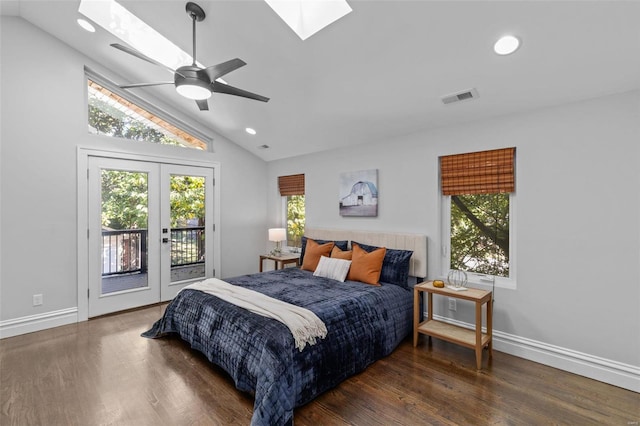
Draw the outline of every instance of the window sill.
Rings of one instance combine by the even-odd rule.
[[[467,282],[467,285],[470,287],[483,289],[490,290],[494,288],[494,283],[489,280],[482,280],[477,277],[470,277]],[[506,278],[496,278],[495,283],[495,288],[499,288],[513,290],[517,290],[517,284],[514,279]],[[435,279],[439,279],[447,283],[447,276],[440,276]]]

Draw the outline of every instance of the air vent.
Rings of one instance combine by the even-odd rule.
[[[475,88],[448,95],[441,97],[443,104],[448,104],[462,101],[466,101],[478,98],[479,96],[477,91]]]

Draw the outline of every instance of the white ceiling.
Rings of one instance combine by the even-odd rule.
[[[396,136],[418,132],[433,128],[540,108],[640,88],[640,1],[414,1],[347,0],[354,11],[302,42],[263,0],[196,1],[208,15],[198,26],[198,60],[207,66],[238,57],[249,64],[223,77],[229,84],[272,98],[268,104],[216,93],[210,100],[210,111],[200,112],[194,103],[179,96],[172,86],[136,89],[139,96],[148,93],[178,108],[205,125],[267,161],[351,145],[383,141]],[[79,0],[35,1],[2,1],[2,13],[19,15],[132,82],[172,80],[167,71],[109,47],[116,39],[101,29],[90,35],[75,24]],[[187,52],[191,53],[191,21],[184,11],[186,1],[124,1],[119,2]],[[491,51],[496,39],[507,32],[522,39],[522,47],[513,55],[501,57]],[[474,87],[479,94],[478,100],[442,105],[440,97]],[[259,134],[252,136],[244,132],[245,127],[254,127]],[[265,143],[270,149],[258,148]]]

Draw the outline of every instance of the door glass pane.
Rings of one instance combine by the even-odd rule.
[[[171,231],[171,283],[205,277],[205,177],[172,174],[170,178],[170,209]]]
[[[148,286],[147,258],[148,200],[148,174],[144,172],[136,172],[102,169],[101,174],[102,267],[101,295]]]

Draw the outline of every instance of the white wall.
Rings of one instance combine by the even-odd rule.
[[[0,170],[1,224],[0,325],[32,316],[43,318],[52,312],[71,311],[77,306],[77,198],[76,166],[78,146],[99,149],[113,149],[130,152],[215,162],[220,165],[220,181],[216,183],[216,191],[220,191],[220,220],[218,228],[221,240],[221,265],[214,265],[226,277],[257,271],[257,256],[263,251],[266,228],[266,162],[196,123],[191,123],[214,138],[214,153],[119,140],[88,134],[86,119],[86,88],[84,65],[107,75],[109,70],[90,61],[78,52],[21,19],[3,16],[1,23],[1,96]],[[44,294],[44,305],[32,307],[33,294]],[[179,111],[174,115],[186,119]],[[171,111],[166,105],[162,108]]]
[[[439,129],[384,141],[371,145],[348,148],[269,163],[269,221],[280,216],[280,207],[276,184],[276,176],[293,173],[306,173],[307,226],[424,233],[429,236],[429,278],[441,275],[440,243],[440,197],[438,191],[438,157],[442,155],[516,146],[516,222],[517,290],[497,288],[495,296],[494,323],[500,349],[581,373],[578,367],[564,365],[561,358],[566,355],[578,364],[578,358],[586,356],[593,369],[610,368],[620,375],[631,369],[630,381],[620,386],[640,388],[640,92],[637,91],[533,112]],[[372,168],[379,169],[379,214],[377,218],[342,218],[338,210],[338,174]],[[463,303],[454,314],[439,303],[434,312],[465,323],[473,323],[472,306]]]

